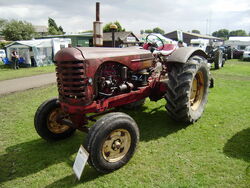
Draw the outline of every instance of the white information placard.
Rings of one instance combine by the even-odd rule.
[[[78,179],[79,180],[80,180],[81,176],[87,161],[89,156],[89,154],[82,145],[81,145],[78,151],[73,167],[73,170]]]

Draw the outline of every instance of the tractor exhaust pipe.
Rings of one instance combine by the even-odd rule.
[[[97,47],[99,47],[103,46],[103,37],[102,22],[100,22],[100,3],[98,2],[96,2],[96,21],[93,22],[93,32],[94,30],[93,37],[93,45]]]

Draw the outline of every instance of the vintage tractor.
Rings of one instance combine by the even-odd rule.
[[[214,67],[215,69],[219,69],[223,67],[227,58],[227,53],[220,47],[220,43],[212,40],[206,39],[191,39],[190,44],[191,42],[191,46],[200,48],[201,49],[207,53],[207,58],[209,64],[210,62],[211,66],[214,62]]]
[[[198,120],[203,113],[207,100],[210,81],[210,76],[206,58],[206,53],[199,49],[191,47],[185,47],[177,49],[171,44],[166,44],[154,35],[150,35],[147,39],[147,43],[144,47],[145,49],[137,47],[121,48],[112,48],[90,47],[66,48],[61,50],[55,55],[57,81],[59,97],[46,101],[37,109],[34,120],[36,132],[45,140],[58,140],[66,138],[72,135],[76,129],[88,133],[84,147],[89,153],[88,163],[100,172],[107,173],[118,169],[127,163],[133,155],[139,140],[139,130],[135,121],[128,115],[124,113],[111,111],[117,107],[131,108],[142,105],[147,96],[150,100],[155,101],[165,98],[167,102],[166,107],[168,114],[176,120],[188,123],[192,123]],[[90,127],[87,126],[89,121],[93,121],[96,123]],[[104,115],[97,120],[96,117]]]
[[[206,53],[207,51],[208,59],[207,57],[208,63],[214,63],[214,67],[215,69],[219,69],[223,67],[225,63],[227,57],[226,56],[226,55],[221,48],[212,46],[207,46]]]

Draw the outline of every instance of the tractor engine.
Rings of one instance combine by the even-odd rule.
[[[144,69],[136,73],[132,71],[127,67],[121,64],[114,62],[109,62],[104,64],[103,64],[97,72],[96,81],[97,88],[96,89],[96,96],[99,98],[104,98],[120,94],[129,92],[133,90],[135,90],[139,87],[145,86],[148,84],[147,82],[149,75],[148,69]]]

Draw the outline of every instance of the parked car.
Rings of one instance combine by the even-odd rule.
[[[242,57],[243,60],[250,60],[250,46],[247,46],[244,51]]]
[[[233,50],[233,59],[241,59],[244,52],[244,50],[240,50],[235,48]]]
[[[4,59],[6,56],[5,50],[4,49],[0,49],[0,60]]]

